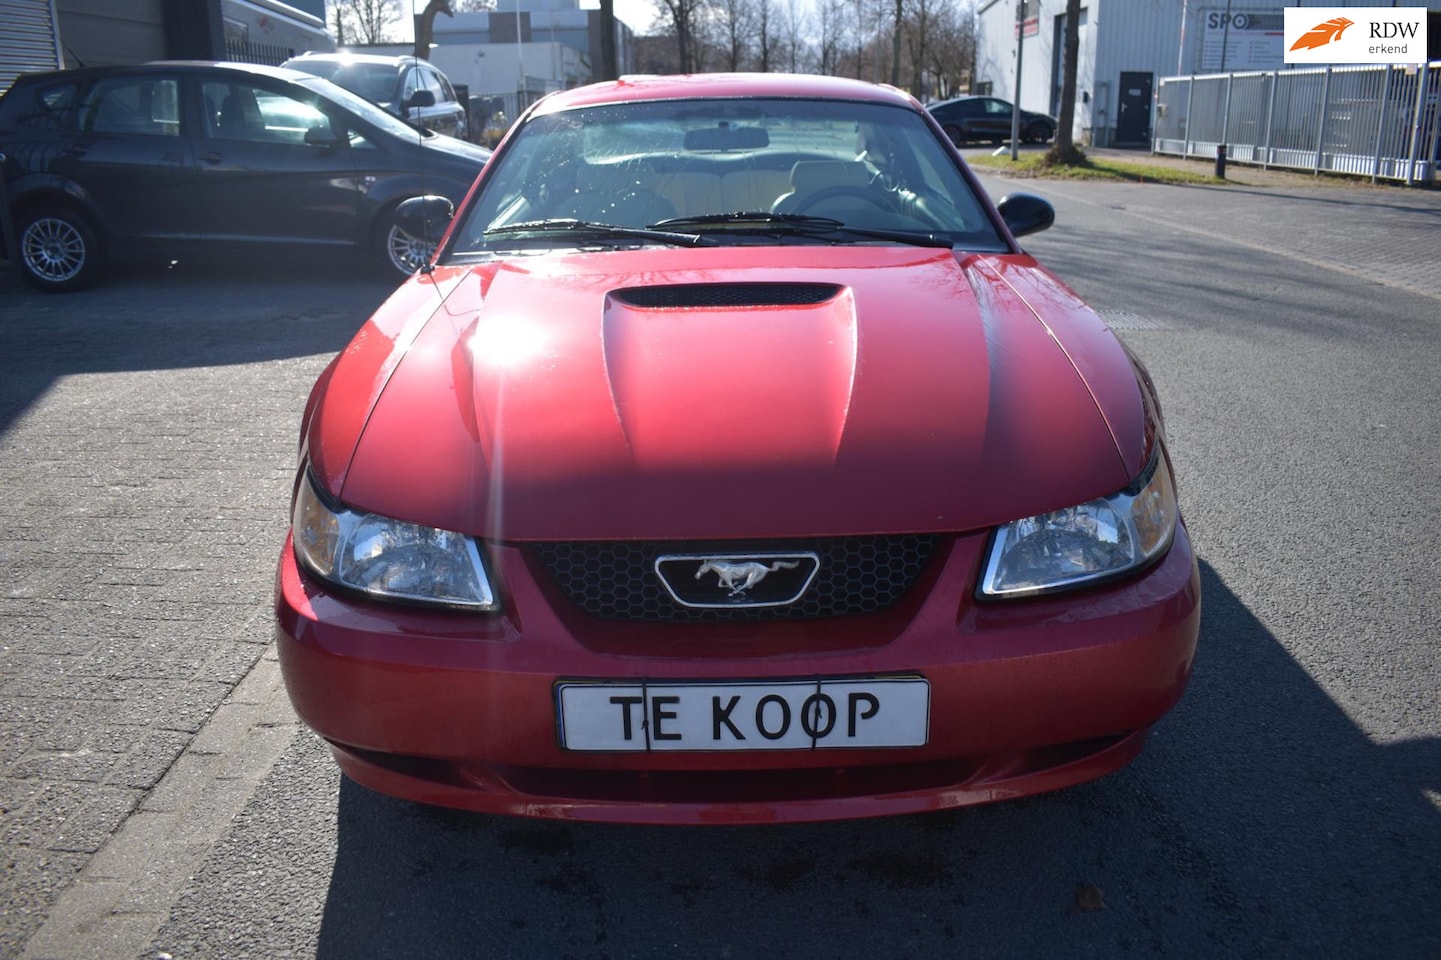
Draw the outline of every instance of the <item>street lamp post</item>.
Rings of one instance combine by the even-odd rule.
[[[1018,160],[1018,147],[1020,132],[1020,110],[1023,52],[1027,0],[1017,0],[1016,33],[1016,41],[1017,45],[1013,108],[1011,126],[1010,158],[1014,162]]]

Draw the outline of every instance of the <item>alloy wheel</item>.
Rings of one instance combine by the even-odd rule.
[[[39,279],[49,283],[60,284],[74,280],[84,270],[89,254],[85,237],[73,222],[59,217],[41,217],[34,220],[24,229],[21,239],[21,251],[26,267]]]
[[[412,275],[428,262],[434,254],[436,246],[417,239],[403,232],[397,226],[392,226],[387,233],[386,242],[386,254],[392,266],[399,272],[407,276]]]

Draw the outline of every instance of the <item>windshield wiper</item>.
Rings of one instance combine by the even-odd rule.
[[[519,222],[493,227],[485,231],[485,237],[530,233],[562,233],[652,241],[680,246],[715,245],[716,240],[696,234],[676,232],[648,227],[632,227],[588,221],[572,218],[552,218],[539,220]]]
[[[844,226],[844,222],[830,218],[788,213],[775,213],[763,211],[734,211],[722,213],[671,218],[649,225],[653,227],[672,227],[759,224],[769,226],[777,224],[836,228]]]
[[[919,246],[949,248],[953,245],[950,239],[939,234],[929,232],[855,227],[833,218],[787,213],[775,213],[760,211],[737,211],[726,213],[673,218],[650,224],[652,228],[696,227],[715,226],[744,229],[753,225],[770,234],[812,237],[857,237],[890,241]]]

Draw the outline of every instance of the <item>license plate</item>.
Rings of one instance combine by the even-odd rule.
[[[574,751],[708,751],[849,748],[918,747],[928,742],[929,682],[917,677],[757,682],[685,683],[613,683],[562,681],[555,685],[561,746]]]

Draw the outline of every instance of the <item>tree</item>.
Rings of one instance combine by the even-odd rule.
[[[801,72],[805,59],[804,55],[808,46],[805,38],[811,27],[810,19],[801,5],[801,0],[785,0],[778,41],[780,48],[782,64],[787,72],[796,73]]]
[[[679,71],[683,73],[693,73],[699,70],[701,58],[698,42],[702,16],[705,12],[706,0],[655,0],[658,12],[674,33]]]
[[[776,11],[774,5],[774,0],[754,0],[755,19],[757,31],[757,69],[761,72],[771,72],[776,54],[777,40],[775,24]]]
[[[964,91],[974,77],[975,25],[973,12],[969,6],[961,9],[951,0],[940,0],[935,9],[924,45],[924,56],[920,57],[923,68],[934,81],[936,99],[947,99]]]
[[[1074,165],[1085,162],[1085,154],[1074,146],[1073,133],[1079,42],[1079,24],[1081,0],[1067,0],[1063,47],[1063,80],[1057,128],[1053,145],[1046,155],[1047,164]]]
[[[347,37],[352,43],[377,44],[394,40],[399,33],[398,26],[402,17],[397,0],[334,0],[337,35]]]
[[[891,60],[890,85],[900,87],[901,53],[902,34],[904,23],[904,0],[894,0],[892,28],[892,55]]]
[[[848,0],[819,0],[818,16],[819,20],[819,70],[822,75],[838,75],[840,71],[841,47],[846,12],[845,7]]]
[[[425,59],[430,56],[430,49],[433,38],[433,25],[435,17],[441,13],[453,18],[454,14],[449,0],[428,0],[424,10],[415,16],[415,34],[413,55],[417,58]]]
[[[616,23],[614,9],[614,0],[600,0],[599,28],[601,33],[600,42],[601,61],[600,70],[600,79],[611,80],[617,79],[619,75],[616,46]]]
[[[715,11],[720,27],[726,60],[726,69],[733,72],[741,69],[743,63],[747,58],[749,41],[754,32],[754,12],[750,0],[716,0]]]

